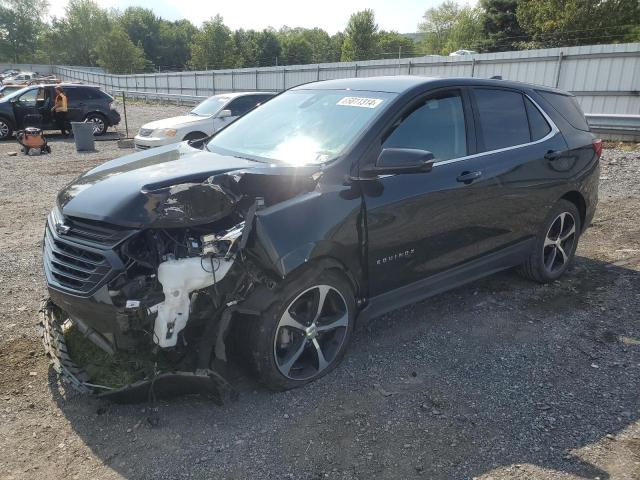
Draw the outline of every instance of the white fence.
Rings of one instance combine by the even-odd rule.
[[[522,81],[560,88],[574,93],[585,112],[592,114],[640,114],[640,43],[629,43],[480,54],[466,57],[449,57],[433,56],[393,60],[383,60],[227,70],[128,75],[110,75],[96,69],[81,67],[51,66],[51,72],[66,80],[77,80],[102,86],[106,90],[135,92],[139,96],[146,93],[150,97],[161,98],[163,94],[182,95],[193,100],[214,94],[235,91],[280,91],[300,84],[327,79],[389,75],[412,75],[446,77],[474,77],[487,78],[498,75],[505,79]],[[50,67],[33,65],[33,70],[40,71],[37,67]]]

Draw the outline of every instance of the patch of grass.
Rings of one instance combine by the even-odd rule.
[[[169,369],[167,364],[160,365],[160,362],[151,352],[131,354],[118,352],[112,355],[102,350],[89,340],[76,328],[76,327],[72,326],[64,331],[64,335],[69,355],[75,363],[89,374],[91,383],[115,388],[119,388],[143,379],[153,374],[156,362],[159,363],[158,368]]]

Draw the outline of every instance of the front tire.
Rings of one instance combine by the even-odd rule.
[[[183,141],[190,141],[199,140],[207,137],[206,133],[200,132],[191,132],[184,136]]]
[[[548,283],[554,281],[564,274],[574,257],[581,231],[581,219],[577,207],[571,202],[560,199],[548,214],[536,238],[533,251],[521,267],[520,272],[525,278],[541,283]]]
[[[14,127],[13,126],[11,122],[3,118],[0,118],[0,140],[4,140],[10,138],[13,132]]]
[[[343,357],[353,332],[355,313],[355,301],[350,283],[337,271],[328,270],[318,274],[309,270],[297,276],[278,288],[276,302],[258,319],[247,323],[245,356],[247,354],[259,381],[271,389],[280,391],[300,387],[325,375],[335,368]]]
[[[93,132],[94,136],[101,136],[105,134],[108,128],[108,124],[105,116],[99,113],[92,113],[86,116],[85,121],[93,123]]]

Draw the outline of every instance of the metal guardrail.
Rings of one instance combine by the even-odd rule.
[[[585,114],[586,118],[589,125],[593,132],[600,134],[612,140],[619,140],[640,141],[640,115],[620,114]]]
[[[110,92],[115,96],[119,96],[125,94],[128,98],[148,100],[160,100],[174,102],[179,105],[186,104],[197,104],[209,97],[208,96],[194,95],[175,94],[159,92],[152,92],[129,90],[114,90]]]

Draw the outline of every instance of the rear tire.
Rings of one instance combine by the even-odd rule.
[[[355,316],[355,301],[350,283],[336,270],[326,270],[319,274],[311,269],[292,278],[277,289],[277,299],[263,314],[259,319],[245,319],[242,337],[237,339],[244,357],[247,358],[259,381],[272,390],[280,391],[300,387],[325,375],[334,369],[342,359],[352,336]]]
[[[535,240],[533,250],[528,258],[520,268],[519,273],[526,278],[541,283],[548,283],[554,281],[564,274],[573,260],[581,231],[581,219],[577,207],[572,203],[566,200],[559,200],[547,216]]]

